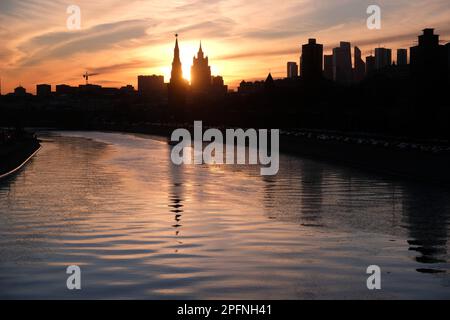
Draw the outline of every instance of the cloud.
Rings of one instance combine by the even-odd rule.
[[[413,45],[421,29],[428,27],[436,28],[442,39],[450,40],[450,7],[447,0],[339,0],[282,0],[275,3],[271,0],[151,0],[106,0],[100,1],[76,0],[76,4],[80,6],[82,15],[82,30],[74,32],[65,29],[67,15],[66,10],[71,1],[63,0],[0,0],[0,37],[2,41],[0,48],[0,65],[3,75],[12,83],[33,83],[43,81],[60,81],[73,77],[75,82],[85,70],[112,75],[118,79],[131,81],[134,72],[166,72],[170,65],[173,46],[173,34],[177,32],[181,34],[183,53],[187,52],[194,41],[203,40],[209,54],[214,57],[211,62],[214,67],[226,76],[225,81],[264,75],[267,70],[284,70],[286,61],[299,58],[301,44],[314,37],[328,50],[338,45],[340,39],[349,41],[366,52],[381,44],[394,49]],[[366,28],[367,6],[374,3],[380,5],[382,10],[382,30],[371,31]]]
[[[159,65],[157,62],[149,63],[149,61],[138,60],[134,60],[134,61],[125,62],[121,63],[106,65],[105,65],[98,67],[88,67],[87,69],[89,73],[105,74],[118,72],[120,71],[132,69],[146,68],[151,67],[155,67]]]
[[[148,38],[149,36],[146,31],[151,25],[150,21],[146,20],[128,20],[113,23],[101,24],[85,30],[46,33],[27,40],[19,45],[18,48],[21,52],[28,53],[19,64],[24,67],[36,65],[46,60],[67,58],[78,53],[90,53],[94,54],[99,51],[109,49],[119,44],[133,40]]]
[[[237,53],[229,54],[215,57],[217,58],[215,59],[222,60],[235,60],[252,58],[266,56],[279,56],[291,54],[299,53],[299,49],[294,47],[290,48],[273,50],[255,50]]]
[[[220,18],[222,19],[208,20],[194,23],[188,22],[188,24],[181,26],[173,30],[182,35],[188,35],[188,38],[208,38],[208,39],[228,37],[232,35],[232,30],[236,23],[232,19],[224,18]]]

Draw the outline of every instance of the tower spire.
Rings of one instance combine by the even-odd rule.
[[[174,51],[174,62],[175,60],[180,61],[180,56],[178,40],[178,34],[175,34],[176,39]]]
[[[171,78],[170,82],[178,82],[182,80],[182,66],[180,58],[180,52],[178,42],[178,34],[175,34],[176,39],[174,51],[174,56],[172,64]]]
[[[200,44],[198,53],[198,57],[199,59],[203,59],[204,57],[204,53],[203,53],[201,40],[200,39]]]

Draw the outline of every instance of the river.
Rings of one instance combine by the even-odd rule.
[[[42,149],[19,173],[0,182],[0,298],[127,299],[383,299],[450,298],[450,257],[448,248],[450,229],[450,189],[375,174],[335,164],[284,154],[280,155],[280,170],[277,176],[260,176],[259,166],[219,165],[197,165],[175,166],[170,161],[170,146],[161,138],[144,135],[92,132],[41,132]],[[82,290],[68,290],[66,268],[70,265],[81,266]],[[366,268],[374,264],[381,268],[381,290],[368,290]]]

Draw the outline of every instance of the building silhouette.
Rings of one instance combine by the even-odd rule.
[[[298,64],[295,62],[287,62],[287,78],[292,79],[294,79],[298,77]]]
[[[448,68],[450,71],[450,42],[445,45],[447,50],[447,60]]]
[[[238,88],[238,93],[241,94],[247,95],[248,94],[254,94],[263,91],[264,87],[264,81],[248,82],[247,83],[244,79],[240,84]]]
[[[131,95],[136,93],[135,88],[131,85],[125,85],[127,86],[123,86],[119,88],[119,92],[123,94]]]
[[[211,87],[211,93],[215,96],[225,96],[228,91],[228,85],[227,87],[224,83],[223,77],[221,76],[212,76]]]
[[[375,56],[371,55],[366,57],[366,76],[368,76],[374,73],[375,69]]]
[[[274,88],[275,84],[275,82],[271,74],[272,73],[269,73],[264,83],[264,88],[267,92],[267,90],[272,90]]]
[[[164,80],[164,76],[160,75],[139,75],[138,78],[138,91],[139,95],[144,96],[161,96],[164,92],[165,87]]]
[[[14,95],[20,97],[26,96],[27,94],[26,89],[20,85],[21,86],[16,87],[14,90]]]
[[[36,92],[37,96],[42,97],[47,97],[51,95],[51,85],[47,84],[38,84],[36,87]]]
[[[348,42],[340,42],[340,46],[333,49],[333,80],[341,84],[350,84],[353,78],[352,73],[351,48],[351,44]]]
[[[184,106],[186,102],[186,97],[188,85],[187,81],[183,79],[181,59],[180,58],[180,53],[178,41],[178,34],[175,34],[176,38],[174,50],[174,55],[172,64],[171,77],[170,82],[168,86],[168,97],[169,107],[172,109],[174,117],[178,117],[183,116],[184,111]]]
[[[364,61],[362,60],[361,55],[361,51],[356,45],[354,48],[354,73],[353,71],[354,76],[354,80],[355,82],[359,82],[363,80],[365,76],[366,70],[366,65]]]
[[[397,64],[398,66],[402,66],[407,65],[407,49],[397,49]]]
[[[83,94],[95,95],[99,95],[104,93],[102,86],[93,84],[84,84],[78,86],[78,93]]]
[[[64,84],[58,84],[60,85],[56,85],[56,94],[59,95],[73,95],[78,93],[80,88],[71,86]]]
[[[324,55],[324,69],[323,74],[325,78],[329,80],[333,80],[333,55]]]
[[[301,70],[300,75],[303,78],[307,80],[315,79],[319,79],[322,77],[323,63],[323,44],[316,44],[316,39],[309,39],[307,44],[302,45],[302,50],[300,66]]]
[[[191,68],[191,88],[193,92],[202,93],[208,92],[211,86],[211,68],[209,65],[209,61],[207,55],[205,58],[202,48],[201,41],[199,49],[197,56],[193,58],[193,64]]]
[[[379,70],[391,65],[392,63],[392,51],[391,49],[383,48],[375,48],[375,70]]]
[[[183,81],[182,64],[180,58],[180,53],[178,41],[178,34],[176,34],[176,39],[174,51],[174,56],[172,64],[170,83],[173,86],[178,86],[183,84],[185,82]]]
[[[423,34],[418,37],[418,45],[410,48],[410,63],[413,76],[421,78],[425,81],[434,80],[439,80],[445,78],[448,72],[449,61],[448,52],[448,47],[439,44],[439,35],[434,34],[434,29],[428,28],[423,30]]]

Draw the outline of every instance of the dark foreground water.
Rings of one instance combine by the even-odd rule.
[[[173,166],[170,160],[170,145],[149,137],[125,134],[68,132],[40,135],[46,140],[40,153],[17,175],[0,183],[0,298],[141,298],[156,299],[179,298],[287,299],[348,298],[368,299],[417,298],[450,298],[450,257],[448,248],[450,229],[450,193],[447,189],[371,175],[357,170],[282,154],[279,174],[274,177],[260,177],[258,167],[234,166]],[[66,267],[75,264],[82,268],[82,290],[70,292],[66,287]],[[366,286],[366,267],[377,264],[382,269],[382,290],[370,292]]]

